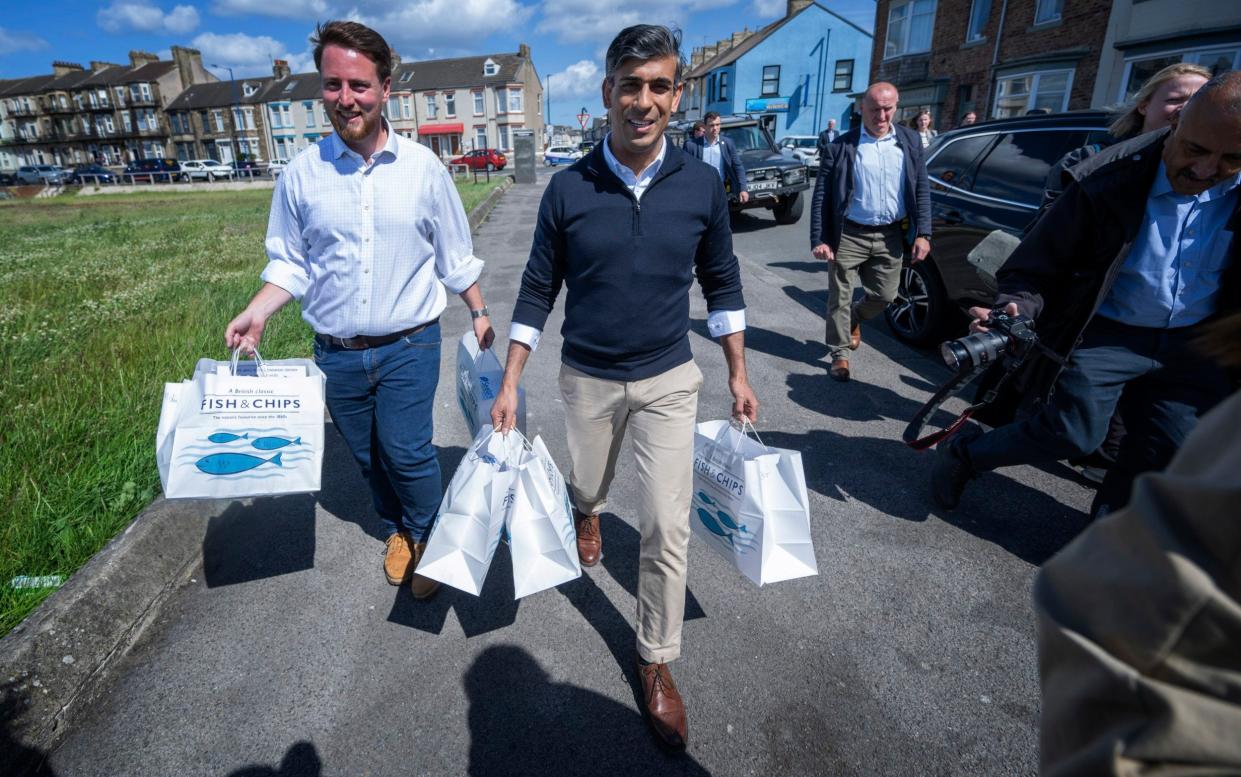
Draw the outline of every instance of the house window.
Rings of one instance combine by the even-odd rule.
[[[315,105],[313,101],[304,101],[303,106],[306,116],[306,127],[310,128],[316,126],[315,111]]]
[[[761,96],[775,96],[780,94],[779,84],[781,67],[778,65],[763,66],[762,79]]]
[[[523,104],[523,91],[519,88],[510,88],[508,91],[508,113],[520,113],[524,111]]]
[[[217,109],[212,111],[212,116],[214,123],[216,132],[225,132],[225,127],[223,119],[223,110]]]
[[[130,113],[124,110],[121,114],[123,130],[127,133],[132,132],[132,121]]]
[[[475,127],[475,134],[474,147],[477,149],[482,149],[487,147],[486,127]]]
[[[395,96],[390,96],[386,106],[386,111],[385,115],[390,119],[400,119],[400,109],[399,98]]]
[[[425,95],[426,107],[426,111],[428,118],[433,119],[437,118],[436,113],[437,110],[436,105],[435,95],[431,94]]]
[[[455,94],[450,92],[445,94],[445,117],[456,117],[455,98]]]
[[[103,125],[107,133],[111,134],[111,133],[115,132],[115,126],[111,115],[104,115],[103,118]]]
[[[849,59],[845,60],[836,60],[835,65],[833,87],[833,92],[847,92],[852,90],[852,86],[854,67],[854,60]]]
[[[412,77],[413,73],[412,69],[402,73],[399,79],[399,83],[407,83]]]
[[[233,108],[234,126],[239,129],[243,128],[250,130],[255,128],[252,111],[248,108],[242,108]]]
[[[1037,0],[1034,24],[1036,25],[1058,21],[1062,18],[1063,0]]]
[[[498,125],[499,135],[499,147],[503,150],[508,150],[511,148],[510,141],[510,129],[508,125]]]
[[[1074,70],[1040,71],[997,79],[996,100],[993,113],[993,118],[1003,118],[1024,115],[1033,110],[1040,109],[1055,113],[1067,110]]]
[[[729,98],[729,72],[721,72],[719,75],[719,101],[727,101]]]
[[[890,7],[884,57],[889,58],[909,54],[929,51],[930,47],[935,9],[935,0],[908,0]]]
[[[476,91],[472,93],[473,95],[473,112],[475,116],[483,115],[485,111],[484,100],[484,93],[481,91]]]
[[[710,104],[715,102],[716,87],[716,75],[714,74],[708,77],[708,82],[707,103]]]
[[[1132,98],[1146,81],[1153,75],[1166,66],[1182,62],[1199,64],[1209,69],[1214,74],[1228,70],[1241,69],[1241,48],[1233,48],[1186,51],[1175,51],[1144,59],[1127,61],[1127,74],[1123,81],[1122,92],[1119,96],[1120,102],[1125,102]]]
[[[499,65],[492,60],[488,59],[484,64],[484,76],[494,76],[498,74],[499,70]]]
[[[984,32],[988,22],[991,10],[991,0],[973,0],[966,38],[966,42],[981,41],[984,37]]]
[[[409,95],[402,95],[400,99],[401,100],[402,118],[407,119],[412,118],[412,103]]]

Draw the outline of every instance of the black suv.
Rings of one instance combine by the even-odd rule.
[[[737,149],[746,170],[749,201],[743,205],[738,198],[738,193],[729,192],[730,209],[733,213],[752,208],[763,208],[771,210],[778,224],[794,224],[801,218],[806,197],[801,194],[810,187],[807,168],[803,162],[782,155],[768,131],[754,117],[746,115],[721,116],[721,134],[729,138]],[[681,146],[693,125],[691,121],[678,123],[671,131],[676,145]]]
[[[1037,213],[1050,167],[1070,150],[1107,140],[1106,128],[1115,117],[1102,111],[1083,111],[988,121],[938,135],[929,151],[927,164],[931,188],[933,233],[931,254],[925,262],[904,266],[898,299],[886,311],[887,320],[897,337],[920,346],[939,342],[947,327],[958,322],[959,312],[975,305],[990,307],[996,294],[995,266],[985,261],[970,261],[969,253],[990,233],[997,229],[1019,237]]]

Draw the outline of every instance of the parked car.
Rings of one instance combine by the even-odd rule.
[[[110,184],[116,183],[118,179],[115,173],[100,164],[83,164],[75,167],[71,173],[68,182],[75,185],[87,185]]]
[[[27,165],[19,167],[16,176],[17,180],[22,184],[62,185],[68,182],[70,174],[60,166],[45,164],[38,165]]]
[[[255,160],[245,159],[243,160],[236,160],[232,162],[231,168],[236,177],[245,180],[260,177],[264,174],[264,166]]]
[[[737,192],[729,192],[730,208],[733,213],[756,207],[772,210],[777,224],[794,224],[801,218],[806,198],[802,193],[810,187],[806,165],[802,161],[782,156],[768,131],[751,115],[733,115],[721,117],[721,134],[730,139],[736,148],[746,169],[747,186],[750,196],[747,203],[741,204]],[[692,129],[693,121],[682,121],[670,130],[675,145],[683,146],[683,137]]]
[[[10,186],[17,185],[19,182],[15,174],[0,172],[0,186]]]
[[[806,164],[809,173],[813,175],[817,174],[819,165],[818,140],[817,136],[801,135],[789,135],[779,140],[778,147],[784,156],[798,160]]]
[[[134,160],[126,166],[122,177],[125,182],[138,183],[168,182],[188,179],[177,160],[165,158]]]
[[[939,342],[944,334],[963,335],[963,326],[948,334],[947,326],[960,322],[961,312],[972,306],[991,306],[998,291],[995,276],[999,262],[969,254],[994,229],[1020,236],[1037,213],[1049,168],[1070,150],[1105,140],[1112,115],[1101,111],[1081,111],[997,120],[972,125],[938,135],[927,152],[932,204],[932,252],[925,262],[904,266],[898,298],[886,311],[887,320],[897,337],[920,346]]]
[[[484,169],[489,170],[501,170],[507,165],[507,158],[503,153],[495,149],[476,149],[449,161],[449,165],[465,165],[474,170]]]
[[[185,175],[191,180],[204,180],[231,179],[234,175],[234,171],[231,166],[217,160],[207,159],[200,159],[196,160],[188,160],[180,163]]]
[[[583,156],[589,153],[593,149],[596,144],[595,141],[583,141],[578,144],[578,148],[582,153]]]
[[[583,156],[583,152],[580,150],[571,146],[551,146],[546,149],[544,155],[544,163],[548,166],[554,166],[562,164],[572,164]]]
[[[279,176],[283,172],[287,165],[287,160],[274,159],[268,162],[267,169],[268,173],[274,178]]]

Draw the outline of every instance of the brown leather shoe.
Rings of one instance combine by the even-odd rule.
[[[584,566],[591,567],[598,563],[601,556],[601,543],[600,522],[598,514],[586,515],[574,509],[574,519],[580,563]]]
[[[639,660],[638,669],[644,700],[644,714],[652,729],[664,744],[671,748],[682,749],[687,745],[688,729],[684,703],[672,679],[666,663],[643,664]]]
[[[410,579],[411,591],[415,599],[425,599],[434,595],[440,586],[440,582],[423,576],[414,572]],[[411,571],[416,569],[417,565],[421,560],[426,549],[426,543],[413,543],[412,547],[413,551],[413,562],[410,567]]]
[[[828,374],[836,381],[847,382],[850,378],[849,360],[842,358],[833,360]]]
[[[399,531],[388,538],[383,568],[388,582],[392,585],[400,585],[409,579],[414,567],[411,554],[411,542],[408,534],[403,531]]]
[[[860,327],[861,321],[857,318],[855,309],[851,307],[851,317],[850,346],[850,350],[856,350],[860,347],[861,339],[861,329]]]

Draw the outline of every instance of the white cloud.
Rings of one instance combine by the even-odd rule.
[[[434,47],[442,52],[457,49],[476,50],[477,41],[497,33],[514,36],[534,13],[534,5],[524,5],[516,0],[404,0],[394,3],[389,0],[356,0],[349,13],[337,17],[355,19],[379,31],[394,48],[410,50],[420,55]]]
[[[602,71],[596,63],[589,60],[581,60],[569,66],[560,72],[552,74],[547,77],[548,84],[547,88],[552,98],[557,101],[582,97],[599,97],[602,79]]]
[[[787,10],[787,4],[786,0],[753,0],[752,7],[755,13],[759,16],[765,19],[774,19],[784,16]]]
[[[0,55],[4,55],[28,51],[37,51],[48,47],[48,42],[40,37],[25,32],[12,32],[0,26]]]
[[[299,19],[323,19],[331,16],[328,3],[324,0],[279,0],[275,3],[271,0],[216,0],[211,7],[212,12],[223,16],[248,15],[255,15]]]
[[[193,39],[192,46],[201,51],[204,64],[231,67],[236,78],[267,75],[272,75],[272,59],[286,59],[293,73],[314,71],[313,57],[309,51],[298,54],[290,52],[283,43],[269,36],[253,36],[243,33],[222,34],[212,33],[202,33]],[[227,80],[228,72],[215,68],[216,75]]]
[[[693,12],[720,9],[735,4],[736,0],[687,0],[683,2],[669,3],[663,0],[544,0],[537,32],[555,34],[562,42],[602,41],[606,44],[624,27],[639,23],[647,23],[671,25],[684,29],[689,15]]]
[[[111,5],[98,11],[96,17],[98,25],[107,32],[122,33],[131,31],[158,32],[185,34],[196,28],[199,22],[199,13],[192,5],[178,5],[166,14],[159,7],[142,0],[119,0]]]

